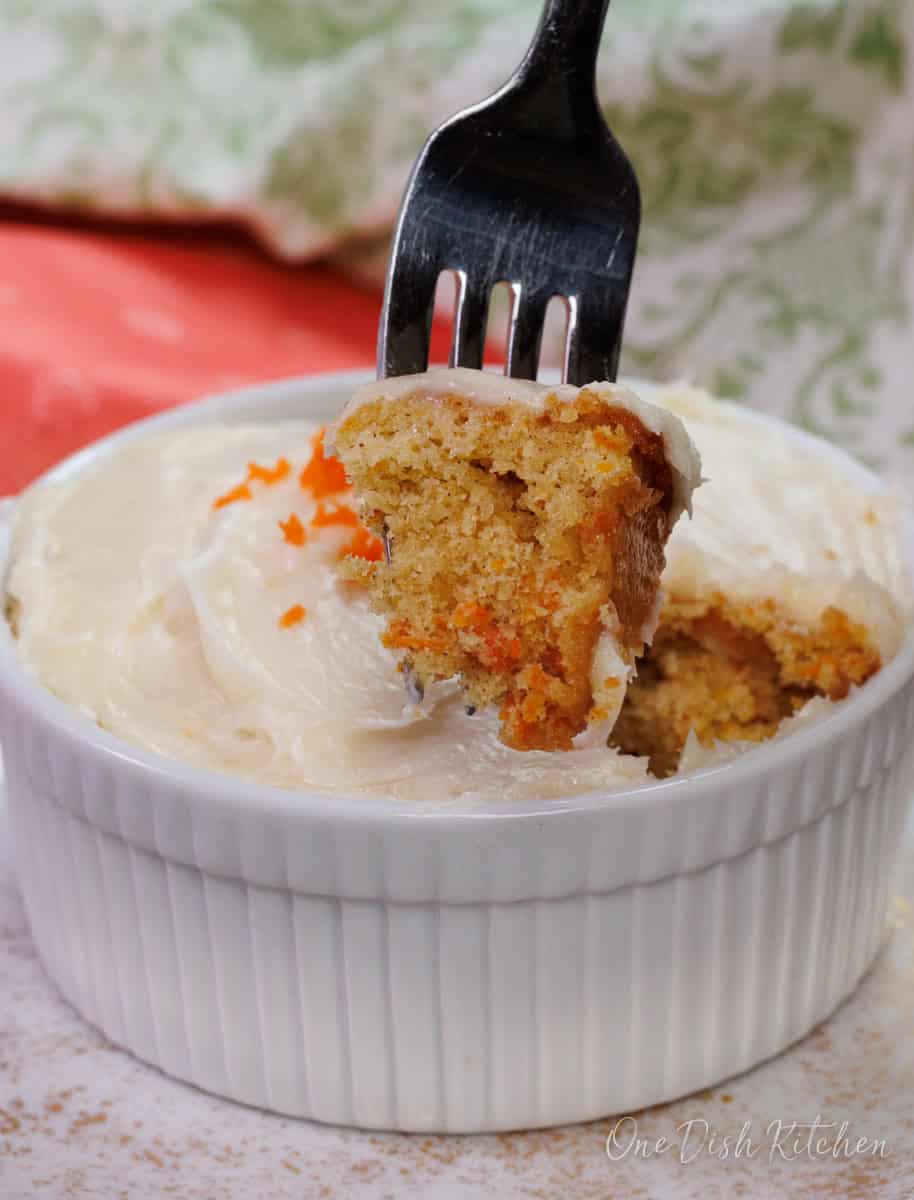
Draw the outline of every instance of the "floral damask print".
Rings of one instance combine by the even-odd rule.
[[[623,363],[631,372],[661,377],[689,374],[723,394],[786,414],[811,430],[843,442],[874,463],[886,463],[910,444],[897,426],[904,413],[906,341],[910,335],[912,164],[909,135],[914,96],[898,93],[898,63],[905,59],[912,9],[899,4],[799,6],[777,19],[761,11],[742,28],[756,50],[750,58],[712,46],[699,62],[660,46],[652,61],[653,88],[649,105],[609,104],[608,119],[639,169],[644,202],[643,232]]]
[[[914,293],[914,0],[613,0],[599,70],[599,92],[612,128],[636,164],[643,192],[644,217],[622,363],[630,373],[657,377],[688,376],[740,401],[780,413],[853,448],[869,461],[910,474],[914,458],[914,415],[907,403]],[[102,212],[240,218],[275,252],[293,259],[331,253],[376,281],[382,274],[388,233],[410,165],[429,130],[453,111],[495,90],[522,52],[539,15],[538,0],[122,0],[0,0],[0,191],[11,197]]]

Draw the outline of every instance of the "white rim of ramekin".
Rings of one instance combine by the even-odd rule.
[[[618,814],[684,804],[725,787],[734,791],[727,803],[737,805],[746,786],[813,754],[825,752],[883,707],[914,675],[914,638],[910,631],[898,653],[873,678],[821,719],[780,739],[765,742],[730,761],[701,768],[685,776],[653,781],[613,791],[594,790],[569,796],[514,800],[468,798],[403,800],[341,792],[285,788],[181,762],[112,735],[48,690],[19,660],[11,630],[0,615],[0,689],[65,738],[133,773],[168,777],[226,815],[299,816],[330,818],[343,822],[369,820],[389,828],[430,821],[455,825],[539,821],[565,813],[599,811]],[[373,377],[367,370],[301,376],[219,393],[134,422],[69,456],[40,476],[40,483],[80,472],[101,456],[156,430],[257,417],[250,407],[267,398],[302,396],[303,403],[326,388],[352,388]],[[773,417],[726,404],[763,427],[786,433],[817,455],[833,458],[845,472],[878,493],[889,490],[886,483],[841,449]],[[0,540],[0,583],[5,591],[8,551]],[[648,392],[663,385],[631,380],[631,387]]]

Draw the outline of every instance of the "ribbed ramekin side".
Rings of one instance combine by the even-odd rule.
[[[864,787],[911,742],[914,678],[903,679],[873,707],[861,703],[854,721],[854,700],[834,718],[776,746],[761,748],[732,765],[637,792],[553,803],[545,801],[496,806],[494,815],[478,804],[456,811],[439,808],[435,796],[411,806],[259,788],[245,780],[195,771],[176,763],[139,761],[126,751],[122,754],[87,723],[83,738],[77,719],[51,712],[57,701],[33,694],[35,684],[0,677],[0,728],[19,726],[27,748],[19,747],[19,732],[10,737],[10,755],[24,760],[22,771],[41,791],[97,830],[127,841],[139,851],[257,887],[391,903],[502,903],[606,892],[699,871],[782,839],[846,803],[858,787]],[[91,908],[96,898],[90,890],[83,902]]]
[[[146,782],[143,802],[161,828],[159,854],[139,847],[110,829],[121,800],[117,773],[64,753],[12,712],[3,714],[3,740],[21,881],[34,938],[46,967],[75,1007],[116,1042],[181,1079],[247,1103],[337,1123],[428,1131],[493,1130],[563,1123],[651,1105],[705,1087],[780,1051],[829,1014],[853,989],[879,948],[909,788],[914,700],[907,688],[880,715],[875,742],[863,726],[839,758],[811,757],[756,784],[819,815],[784,838],[764,837],[754,849],[707,867],[632,886],[543,898],[539,893],[541,862],[530,860],[530,899],[493,903],[487,884],[478,903],[357,899],[254,884],[208,871],[206,853],[195,866],[169,858],[169,831],[154,778]],[[79,793],[76,807],[59,802],[65,788]],[[93,812],[107,813],[104,829],[91,822]],[[225,851],[243,859],[241,845]]]
[[[872,848],[897,821],[902,792],[874,785],[789,838],[702,872],[600,895],[480,905],[390,904],[301,895],[230,881],[138,851],[108,834],[99,834],[47,797],[21,792],[14,804],[29,915],[42,958],[70,1001],[112,1039],[178,1077],[243,1102],[344,1124],[419,1130],[503,1129],[569,1122],[652,1104],[704,1087],[776,1053],[825,1017],[852,990],[877,948],[886,903],[873,878],[890,864]],[[81,880],[102,862],[106,884],[87,908]]]

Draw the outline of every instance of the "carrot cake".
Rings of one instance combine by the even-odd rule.
[[[626,695],[612,740],[576,736],[571,750],[516,749],[504,744],[496,706],[468,714],[463,686],[455,679],[429,682],[422,700],[406,697],[399,663],[408,650],[383,645],[387,619],[373,610],[363,577],[384,560],[382,539],[362,522],[340,461],[330,454],[327,435],[309,421],[212,424],[131,435],[37,483],[17,503],[3,599],[22,663],[48,690],[123,741],[189,764],[287,788],[398,799],[507,801],[613,791],[650,781],[651,772],[683,771],[723,745],[736,753],[818,711],[826,711],[894,655],[907,634],[909,585],[899,505],[821,443],[774,427],[690,389],[660,387],[644,394],[683,423],[702,456],[705,481],[695,492],[692,520],[679,519],[667,543],[659,625]]]
[[[386,618],[385,645],[399,652],[411,686],[420,692],[430,681],[460,677],[470,707],[498,706],[504,743],[516,749],[568,750],[582,733],[606,738],[619,711],[638,656],[653,634],[666,540],[700,478],[698,458],[679,419],[618,385],[551,386],[458,368],[387,380],[361,388],[330,435],[360,500],[362,519],[390,550],[385,561],[349,560],[346,576],[368,587],[375,609]]]

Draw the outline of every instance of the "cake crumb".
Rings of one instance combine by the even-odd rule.
[[[393,399],[379,390],[344,413],[332,437],[361,504],[360,516],[375,538],[364,554],[351,545],[343,576],[368,586],[374,608],[387,620],[383,644],[401,655],[412,679],[420,684],[459,676],[470,708],[498,707],[502,741],[514,749],[568,750],[587,727],[611,722],[621,703],[620,677],[628,679],[654,609],[666,542],[674,521],[674,476],[663,437],[624,405],[625,392],[601,385],[555,392],[543,387],[539,406],[512,401],[508,382],[504,404],[477,404],[472,388],[475,372],[453,372],[448,389],[430,391],[427,376],[415,376]],[[608,638],[614,646],[608,662],[598,657],[598,646]],[[390,539],[391,562],[384,562],[382,536]],[[598,661],[618,672],[595,671]]]

